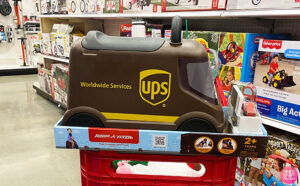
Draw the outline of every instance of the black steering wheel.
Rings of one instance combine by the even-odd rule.
[[[239,55],[238,46],[236,42],[235,41],[231,41],[227,46],[225,51],[226,59],[226,60],[231,62],[236,60],[237,56]]]

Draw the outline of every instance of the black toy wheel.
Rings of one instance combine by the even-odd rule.
[[[202,132],[211,132],[215,133],[217,132],[215,127],[208,121],[204,119],[198,118],[191,118],[182,122],[180,126],[176,129],[179,131],[185,131]]]
[[[263,83],[268,83],[268,80],[266,76],[264,76],[263,79]]]
[[[103,123],[100,118],[90,113],[86,112],[82,112],[74,114],[69,118],[68,118],[66,122],[62,125],[67,126],[72,126],[89,127],[95,127],[102,128],[104,127]]]
[[[238,46],[236,42],[232,41],[227,45],[225,52],[226,56],[226,59],[231,62],[235,61],[237,56],[238,56],[239,52],[238,50]]]
[[[181,36],[182,24],[182,20],[179,16],[175,16],[175,18],[174,16],[172,20],[171,37],[171,43],[174,44],[181,44],[181,38],[182,40]]]
[[[193,5],[198,5],[198,0],[193,0]]]
[[[275,80],[272,82],[272,86],[275,88],[280,89],[281,87],[279,81]]]

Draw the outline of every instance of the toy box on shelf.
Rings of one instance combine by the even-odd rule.
[[[300,42],[296,41],[287,41],[265,40],[260,40],[259,53],[263,60],[257,62],[254,83],[257,88],[257,100],[258,108],[262,115],[274,119],[288,123],[295,126],[300,126],[300,104],[298,100],[300,99],[300,90],[299,86],[300,82],[300,48],[299,46]]]
[[[146,37],[159,38],[163,37],[162,36],[163,25],[161,24],[153,24],[147,23],[146,26]]]
[[[162,9],[161,2],[161,0],[120,0],[120,13],[144,13],[148,12],[149,13],[160,13]]]
[[[52,80],[53,86],[53,90],[52,95],[54,100],[65,105],[67,105],[67,99],[68,81],[68,66],[61,64],[52,64],[51,67],[51,71],[53,78],[53,82]]]
[[[257,51],[260,38],[261,39],[289,39],[288,35],[265,34],[243,33],[232,33],[212,32],[190,31],[187,34],[183,31],[183,38],[194,39],[199,42],[203,44],[207,48],[211,48],[217,51],[221,65],[219,76],[220,83],[223,89],[226,99],[228,98],[232,83],[239,81],[246,82],[253,82],[255,67],[255,63],[258,58],[258,53]],[[210,54],[209,59],[213,61],[213,57]]]
[[[299,172],[300,168],[300,150],[299,135],[296,135],[268,127],[268,132],[269,138],[265,158],[239,158],[238,163],[238,170],[236,175],[236,179],[240,183],[248,184],[250,183],[255,184],[256,180],[259,185],[262,183],[268,186],[276,185],[287,186],[294,186],[299,185],[300,181],[300,176]]]
[[[193,11],[204,10],[222,10],[226,9],[226,1],[228,0],[208,0],[204,1],[198,0],[162,0],[162,10],[163,12],[176,11],[190,11],[195,10]]]
[[[48,70],[44,68],[39,64],[38,65],[38,80],[41,91],[42,90],[50,95],[52,94],[51,89],[52,80],[52,76],[51,71]]]
[[[44,14],[51,14],[52,13],[51,4],[51,0],[41,0],[41,13]]]
[[[163,25],[161,24],[153,24],[147,23],[145,27],[146,31],[145,33],[146,37],[155,38],[161,38],[162,36]],[[131,37],[132,35],[132,24],[121,24],[120,27],[120,36],[127,37]]]
[[[41,42],[41,53],[47,55],[52,55],[51,37],[51,34],[49,33],[40,33],[39,36],[40,34]]]
[[[132,26],[132,24],[121,24],[120,27],[120,36],[125,37],[131,37],[132,36],[131,32]]]
[[[40,57],[39,53],[41,53],[41,38],[38,38],[42,35],[37,35],[37,34],[35,35],[28,35],[26,36],[27,40],[27,46],[30,46],[27,49],[27,63],[28,61],[30,65],[35,66],[36,66],[39,61],[40,61]]]
[[[68,12],[67,4],[67,0],[51,0],[51,4],[52,14],[67,14]]]
[[[73,31],[73,26],[74,27],[73,25],[65,24],[54,24],[52,29],[51,36],[51,42],[52,54],[55,56],[66,58],[69,58],[71,43],[72,45],[73,41],[83,36],[84,35],[80,32],[78,32]],[[72,30],[73,32],[73,34],[72,35]]]
[[[120,1],[118,0],[105,0],[105,4],[104,13],[120,13]]]
[[[67,0],[68,15],[69,14],[74,14],[78,15],[83,14],[99,14],[103,13],[104,6],[105,2],[105,0]]]
[[[300,8],[300,1],[296,0],[275,0],[277,1],[269,0],[229,0],[227,4],[227,9],[277,9],[285,9],[296,8]]]
[[[54,56],[63,57],[69,57],[70,50],[70,46],[72,41],[72,37],[71,33],[74,27],[73,25],[65,24],[54,24],[52,28],[51,37],[52,52]]]

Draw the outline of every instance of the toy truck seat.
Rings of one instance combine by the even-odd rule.
[[[217,99],[207,53],[205,48],[199,43],[193,40],[181,40],[181,18],[175,17],[172,21],[172,34],[171,41],[151,38],[125,38],[108,36],[99,31],[91,31],[82,39],[74,43],[71,49],[69,71],[68,109],[63,118],[63,125],[68,126],[103,127],[112,128],[168,130],[215,132],[222,132],[224,125],[224,118],[222,108]]]

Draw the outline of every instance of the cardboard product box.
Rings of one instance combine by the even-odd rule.
[[[57,56],[65,58],[69,58],[71,44],[73,39],[71,34],[57,33],[55,35],[55,46],[54,44],[56,54]]]
[[[41,48],[41,53],[47,55],[52,55],[52,51],[51,38],[51,34],[49,33],[42,33]]]
[[[68,14],[73,14],[78,15],[82,14],[81,9],[80,10],[81,6],[80,6],[82,2],[81,0],[67,0],[67,6]]]
[[[300,6],[300,1],[298,0],[275,0],[277,1],[269,0],[229,0],[227,4],[227,9],[277,9],[282,9],[299,8]]]
[[[97,12],[97,0],[82,0],[81,2],[80,0],[80,4],[79,8],[81,13],[84,14],[96,14]]]
[[[68,14],[67,0],[51,0],[51,5],[52,13],[55,14]]]
[[[26,52],[27,50],[27,60],[31,65],[36,66],[37,64],[40,60],[39,53],[41,53],[41,40],[39,38],[38,34],[34,34],[36,35],[28,35],[26,36],[27,40],[26,41],[28,46]]]
[[[72,33],[74,26],[69,24],[54,24],[52,28],[51,36],[51,40],[52,48],[53,55],[60,57],[67,58],[69,57],[70,49],[70,47],[73,41],[73,37],[71,33]]]
[[[50,35],[51,41],[51,45],[52,55],[57,56],[58,56],[58,53],[56,39],[56,35],[57,33],[52,32]]]
[[[299,135],[296,135],[275,129],[267,128],[269,137],[268,144],[266,150],[266,154],[265,158],[238,158],[238,167],[236,173],[236,179],[239,184],[249,185],[252,181],[252,185],[254,185],[254,179],[251,175],[257,171],[258,176],[257,181],[258,185],[265,184],[263,185],[270,186],[276,185],[285,186],[296,186],[300,184],[300,176],[299,172],[300,168],[300,150]]]
[[[161,0],[120,0],[120,13],[141,13],[145,12],[150,13],[160,13],[162,10],[162,6]]]
[[[203,10],[222,10],[226,9],[226,4],[227,0],[204,0],[206,1],[198,0],[162,0],[162,10],[163,12],[174,11],[187,11],[196,10],[194,11]]]
[[[51,95],[51,89],[52,75],[50,71],[44,68],[40,67],[38,67],[38,80],[41,91],[42,90]]]
[[[105,0],[105,6],[104,13],[120,13],[120,0]]]
[[[259,46],[260,56],[264,56],[261,61],[257,62],[255,74],[254,83],[257,88],[257,105],[259,110],[262,115],[274,119],[294,125],[300,126],[300,76],[300,42],[296,41],[261,40]]]
[[[67,99],[68,81],[68,66],[66,65],[58,64],[54,64],[51,66],[51,70],[53,77],[53,85],[54,89],[53,98],[54,100],[65,105],[67,105]]]
[[[132,24],[121,24],[120,27],[120,36],[125,37],[131,37],[131,34]]]
[[[164,38],[166,39],[170,39],[171,37],[171,30],[165,30],[164,33]]]
[[[215,32],[205,31],[207,32],[199,31],[188,31],[187,34],[184,30],[182,35],[184,39],[194,39],[203,44],[205,48],[210,48],[218,51],[219,60],[221,64],[219,75],[219,79],[226,99],[229,97],[230,91],[233,83],[238,81],[247,82],[253,82],[254,74],[255,70],[255,66],[258,54],[257,50],[258,48],[259,40],[265,38],[280,39],[284,38],[287,39],[290,37],[286,35],[264,34],[244,33]],[[212,55],[209,54],[210,61],[214,60]]]
[[[105,5],[105,0],[97,0],[97,9],[96,7],[97,14],[103,14],[104,13]]]
[[[51,4],[51,0],[41,0],[41,13],[44,14],[51,14],[52,13]]]
[[[146,37],[157,38],[161,38],[162,36],[163,25],[161,24],[146,24]]]
[[[71,148],[67,143],[66,139],[69,134],[67,129],[70,128],[73,132],[73,137],[78,147],[78,148],[88,150],[108,150],[137,153],[143,153],[147,152],[168,154],[187,155],[206,155],[229,156],[252,157],[264,157],[268,138],[266,132],[262,125],[263,135],[255,135],[251,134],[247,135],[224,133],[203,133],[197,132],[175,131],[149,130],[127,129],[111,129],[82,127],[62,126],[61,120],[57,122],[54,128],[56,148]]]

